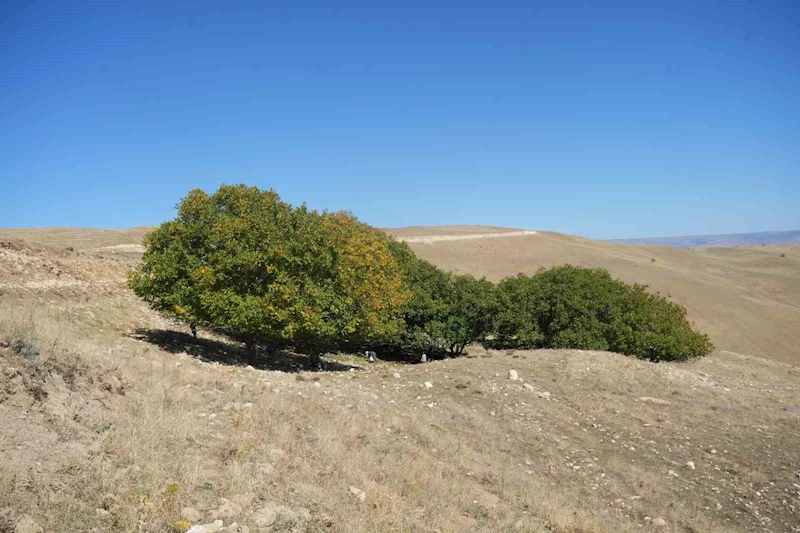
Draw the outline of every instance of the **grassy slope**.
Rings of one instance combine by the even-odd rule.
[[[42,349],[42,356],[27,361],[0,347],[0,506],[31,515],[47,531],[169,531],[185,505],[197,508],[205,521],[216,517],[254,527],[257,510],[273,504],[286,506],[278,526],[288,531],[484,531],[633,532],[648,528],[647,518],[664,518],[667,532],[796,531],[800,518],[800,369],[781,363],[723,351],[689,364],[652,364],[613,354],[568,351],[488,352],[474,347],[467,358],[409,366],[378,364],[356,371],[299,372],[280,362],[254,361],[254,369],[214,361],[235,362],[244,352],[209,336],[195,344],[187,334],[151,312],[124,288],[124,275],[134,259],[0,245],[0,337],[19,335],[20,326],[36,325],[28,333]],[[476,264],[498,277],[497,263],[513,259],[512,251],[537,247],[564,260],[565,250],[585,250],[586,263],[579,254],[568,258],[576,264],[592,264],[596,255],[634,273],[678,269],[668,249],[653,263],[636,248],[600,246],[582,239],[546,234],[544,242],[524,244],[537,236],[489,240],[482,245],[500,248],[492,261],[475,241],[436,243],[421,252],[454,269]],[[729,265],[730,255],[754,268],[774,272],[776,261],[765,252],[712,251],[701,252],[710,269],[746,271]],[[512,367],[535,391],[505,377]],[[348,491],[351,485],[367,491],[363,505]],[[363,364],[362,360],[344,358],[330,365]],[[124,390],[109,384],[109,376],[118,376]],[[760,298],[777,299],[763,284]],[[721,277],[733,284],[734,272]],[[642,400],[652,397],[670,404]]]
[[[646,284],[687,308],[691,319],[722,349],[800,364],[800,245],[776,245],[746,248],[714,248],[688,249],[608,243],[548,232],[541,232],[535,235],[492,239],[437,242],[432,244],[412,243],[411,247],[420,256],[443,268],[456,272],[484,276],[493,281],[519,273],[533,273],[539,268],[569,263],[581,266],[607,268],[614,276],[626,281]],[[437,234],[426,228],[388,231],[403,236]],[[471,227],[473,233],[489,233],[480,227]]]
[[[550,232],[541,232],[536,235],[480,240],[447,241],[430,244],[412,243],[412,247],[419,255],[448,270],[482,276],[494,281],[522,272],[533,273],[539,268],[568,263],[582,266],[607,268],[615,276],[629,282],[644,283],[686,307],[692,320],[709,335],[719,348],[796,364],[800,364],[800,245],[772,245],[763,247],[686,249],[655,246],[628,245],[597,241]],[[140,242],[150,227],[125,230],[55,229],[0,229],[0,240],[19,239],[60,249],[71,245],[77,250],[97,251],[103,247]],[[385,231],[401,238],[424,235],[462,235],[514,231],[507,228],[481,226],[440,226],[390,229]]]

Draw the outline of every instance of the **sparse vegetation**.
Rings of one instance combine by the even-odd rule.
[[[275,529],[336,532],[589,531],[640,532],[656,528],[645,517],[665,519],[663,531],[746,532],[766,529],[790,532],[797,527],[798,406],[797,367],[729,352],[687,363],[655,365],[610,353],[563,350],[487,350],[472,344],[463,358],[414,366],[382,361],[370,366],[356,355],[325,355],[329,370],[298,381],[291,366],[271,367],[266,360],[252,369],[226,355],[241,350],[205,329],[196,342],[183,327],[166,320],[123,287],[124,271],[131,264],[107,258],[20,247],[13,250],[0,246],[0,281],[7,293],[0,297],[0,337],[10,341],[15,330],[42,354],[28,360],[7,346],[0,348],[0,525],[12,531],[25,514],[45,531],[186,531],[190,524],[211,522],[218,515],[228,529],[234,520],[256,532],[259,511],[274,508]],[[47,284],[51,264],[58,260],[62,279],[83,279],[85,285]],[[363,504],[347,489],[353,485],[365,491]],[[185,506],[197,510],[197,520],[182,517]],[[143,328],[163,335],[147,337],[134,333]],[[507,379],[509,368],[517,369],[519,382]],[[125,385],[115,393],[114,376]]]

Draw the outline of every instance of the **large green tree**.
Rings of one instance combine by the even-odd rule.
[[[176,219],[163,224],[146,238],[142,267],[130,275],[129,282],[134,292],[157,309],[251,344],[288,342],[312,351],[326,349],[338,342],[351,342],[388,334],[401,325],[400,309],[408,299],[399,268],[389,250],[388,238],[345,213],[317,213],[302,206],[295,208],[282,201],[274,191],[263,191],[253,187],[223,185],[213,196],[195,188],[180,202]]]

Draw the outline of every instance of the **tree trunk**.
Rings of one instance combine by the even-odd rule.
[[[248,361],[252,363],[256,359],[257,347],[255,341],[249,340],[251,341],[246,341],[245,345],[246,349],[246,354]]]

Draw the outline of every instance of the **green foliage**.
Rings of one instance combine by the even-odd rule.
[[[405,326],[397,342],[404,348],[414,351],[429,351],[446,350],[453,354],[462,354],[467,345],[484,339],[493,324],[489,315],[495,286],[484,279],[478,280],[470,276],[462,276],[444,272],[424,260],[417,258],[405,243],[393,241],[389,245],[395,258],[402,268],[404,280],[411,292],[411,298],[403,309]]]
[[[263,191],[253,187],[223,185],[213,196],[195,188],[178,204],[178,216],[147,235],[141,268],[129,275],[129,286],[152,307],[168,315],[254,345],[263,344],[288,344],[313,355],[336,347],[387,344],[403,352],[440,351],[460,355],[469,344],[480,341],[507,348],[575,348],[616,351],[651,360],[683,360],[708,354],[713,348],[707,337],[695,331],[686,319],[686,309],[657,295],[649,294],[644,286],[624,284],[604,270],[564,266],[505,279],[496,286],[484,279],[448,273],[415,256],[407,244],[395,240],[346,213],[319,213],[284,203],[274,191]]]
[[[492,323],[490,312],[494,295],[494,285],[484,279],[476,279],[471,276],[447,274],[447,292],[445,300],[445,313],[429,323],[428,328],[436,344],[454,354],[462,354],[465,348],[472,343],[484,340],[489,333]]]
[[[706,355],[714,349],[707,336],[694,331],[686,319],[686,309],[658,295],[649,294],[643,285],[629,285],[614,279],[606,270],[581,268],[568,265],[540,271],[534,276],[519,275],[502,281],[497,290],[494,345],[499,347],[568,348],[606,350],[633,355],[650,360],[683,360]]]
[[[374,336],[389,334],[400,328],[400,308],[408,297],[397,265],[389,251],[388,237],[344,213],[317,213],[302,206],[295,208],[282,201],[274,191],[262,191],[254,187],[223,185],[214,195],[195,189],[179,204],[177,218],[163,224],[146,238],[142,267],[128,278],[134,292],[160,311],[252,344],[291,343],[308,350],[322,350],[337,342],[369,339]]]

